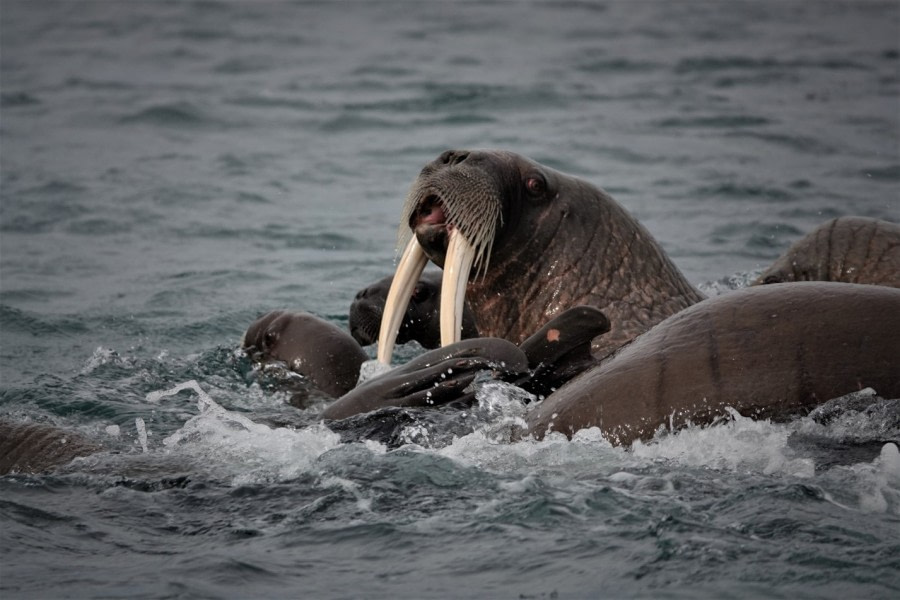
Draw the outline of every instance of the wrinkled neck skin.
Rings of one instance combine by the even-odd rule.
[[[508,217],[498,232],[489,270],[484,277],[473,277],[468,286],[467,298],[476,316],[478,329],[482,335],[501,337],[519,343],[543,324],[567,308],[578,305],[590,305],[601,309],[611,321],[611,331],[595,339],[592,345],[593,356],[601,359],[666,318],[703,299],[703,295],[691,286],[644,227],[609,196],[588,183],[568,177],[568,182],[557,198],[542,205],[528,206],[516,215],[515,206],[504,212]]]

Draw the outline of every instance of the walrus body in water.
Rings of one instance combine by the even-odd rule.
[[[582,428],[599,427],[610,442],[620,444],[651,438],[661,425],[678,429],[687,423],[705,424],[724,414],[729,406],[744,416],[779,419],[806,412],[826,401],[870,386],[885,398],[900,398],[900,289],[841,283],[810,282],[746,288],[706,300],[668,319],[641,336],[604,363],[579,375],[530,411],[526,418],[530,431],[539,437],[552,430],[570,435]]]
[[[780,420],[806,413],[826,401],[869,387],[885,398],[900,397],[900,290],[888,287],[827,282],[806,282],[752,287],[705,300],[663,321],[598,365],[578,365],[585,369],[527,412],[528,432],[539,438],[552,430],[571,436],[580,429],[598,427],[610,442],[624,446],[638,439],[649,439],[662,427],[677,429],[689,423],[703,425],[728,414],[730,408],[745,416]],[[326,409],[325,419],[340,419],[386,407],[430,405],[422,400],[431,389],[436,405],[469,398],[475,370],[506,362],[513,366],[496,376],[511,382],[530,381],[521,359],[514,359],[515,347],[496,338],[478,338],[438,349],[361,386]],[[539,341],[552,339],[550,324],[521,345],[523,352]],[[529,368],[540,362],[540,351],[527,353]],[[451,361],[464,355],[466,369],[457,370]],[[573,328],[565,328],[567,338],[572,340]],[[588,331],[589,335],[602,334],[602,328]]]
[[[21,423],[0,419],[0,475],[15,473],[35,474],[49,471],[56,467],[66,464],[76,458],[90,455],[103,449],[100,445],[87,439],[79,433],[47,425],[28,423]]]
[[[764,272],[759,277],[757,283],[768,284],[801,281],[828,281],[871,284],[900,288],[900,225],[882,220],[860,217],[841,217],[826,222],[796,242]]]

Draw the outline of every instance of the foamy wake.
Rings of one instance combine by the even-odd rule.
[[[466,465],[506,474],[518,472],[529,478],[540,472],[555,477],[588,472],[617,486],[637,486],[648,469],[655,472],[662,463],[668,469],[699,468],[802,480],[809,485],[821,486],[824,499],[849,509],[900,514],[900,453],[894,443],[886,443],[875,461],[829,468],[817,474],[815,459],[800,455],[787,444],[791,434],[821,426],[804,419],[789,423],[774,423],[742,417],[735,411],[714,426],[687,428],[678,432],[662,434],[650,442],[636,442],[629,450],[612,446],[596,428],[579,431],[571,441],[557,432],[538,442],[524,434],[527,394],[511,385],[486,381],[477,390],[478,405],[471,409],[480,426],[440,448],[427,447],[428,433],[421,424],[410,426],[403,451],[435,453]],[[148,402],[157,403],[186,389],[196,392],[198,414],[188,419],[179,430],[162,440],[163,452],[184,453],[206,465],[218,466],[227,472],[235,485],[281,481],[307,474],[319,475],[318,457],[343,445],[339,436],[320,423],[299,429],[272,427],[255,422],[241,413],[224,409],[193,380],[170,389],[148,394]],[[385,454],[386,448],[375,442],[363,442],[355,445],[362,453]],[[320,483],[326,487],[350,485],[326,474]]]
[[[162,440],[164,450],[171,453],[178,452],[190,455],[193,460],[199,460],[211,466],[225,466],[233,475],[234,485],[288,480],[310,471],[316,459],[325,452],[339,445],[340,437],[320,423],[298,430],[285,427],[271,427],[254,421],[240,413],[227,410],[214,401],[195,380],[191,380],[169,389],[148,394],[147,401],[154,403],[185,390],[196,391],[199,414],[191,418],[176,432]]]

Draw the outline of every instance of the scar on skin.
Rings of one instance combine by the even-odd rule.
[[[547,340],[550,342],[554,342],[559,341],[560,333],[559,329],[551,329],[547,331]]]

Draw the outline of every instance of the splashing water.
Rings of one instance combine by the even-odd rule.
[[[288,480],[310,470],[317,456],[339,445],[340,437],[320,423],[298,430],[286,427],[271,427],[254,421],[242,414],[225,409],[203,390],[197,381],[191,380],[169,389],[148,393],[147,400],[154,403],[185,390],[194,391],[198,396],[197,405],[200,413],[191,418],[178,430],[161,441],[167,451],[189,455],[192,459],[225,466],[233,473],[233,484],[237,485]]]

